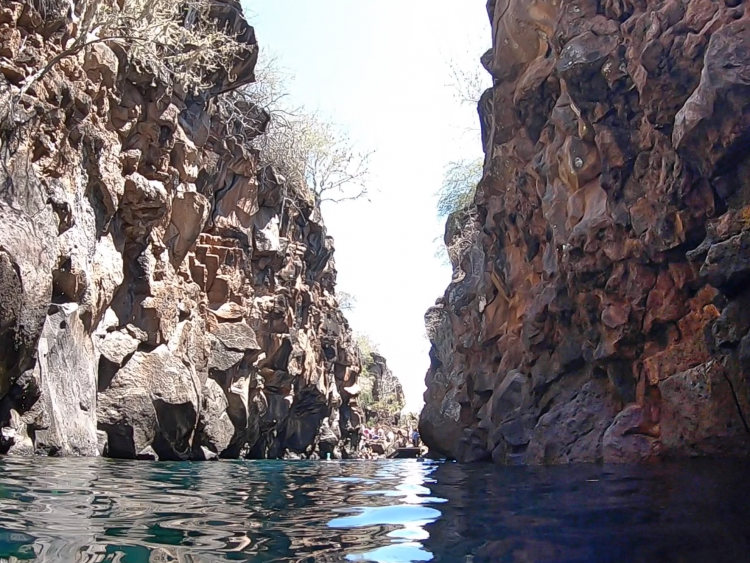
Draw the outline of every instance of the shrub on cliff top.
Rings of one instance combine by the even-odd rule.
[[[301,112],[280,118],[272,113],[271,122],[265,134],[255,140],[263,164],[270,164],[285,177],[289,184],[299,190],[309,190],[318,204],[327,201],[336,203],[364,198],[368,192],[366,182],[369,172],[370,153],[357,152],[347,135],[338,130],[333,124],[326,122],[316,115]]]
[[[302,107],[290,106],[288,99],[288,88],[285,74],[279,65],[277,58],[263,50],[256,71],[256,82],[244,89],[249,99],[263,109],[271,118],[265,134],[254,139],[254,145],[260,152],[261,165],[271,165],[285,178],[288,185],[302,196],[309,196],[319,204],[326,201],[337,203],[365,198],[368,192],[369,163],[372,153],[358,150],[347,134],[332,123]]]
[[[463,255],[471,246],[477,234],[473,220],[467,217],[473,216],[473,202],[477,185],[481,179],[483,171],[483,163],[481,159],[456,161],[449,164],[446,168],[441,188],[437,193],[438,197],[437,208],[438,216],[446,219],[445,236],[435,256],[446,258],[453,266],[457,265]]]
[[[477,185],[482,176],[483,164],[481,159],[465,160],[452,162],[446,167],[442,185],[437,194],[438,198],[437,206],[438,216],[448,218],[472,204]]]
[[[32,85],[46,74],[61,60],[74,55],[97,43],[123,46],[130,60],[163,81],[175,83],[186,91],[195,92],[212,86],[207,78],[220,70],[230,75],[234,62],[250,48],[237,40],[236,33],[225,24],[211,16],[211,0],[123,0],[119,1],[83,0],[71,4],[71,13],[67,14],[71,22],[71,36],[58,54],[48,61],[46,65],[25,80],[21,93],[26,93]]]

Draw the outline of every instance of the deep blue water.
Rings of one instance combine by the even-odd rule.
[[[117,562],[121,563],[245,561],[262,562],[314,562],[369,561],[395,563],[425,561],[458,563],[521,562],[750,562],[750,465],[742,463],[698,462],[641,467],[503,468],[414,461],[328,462],[249,462],[160,463],[75,459],[0,460],[0,561]]]

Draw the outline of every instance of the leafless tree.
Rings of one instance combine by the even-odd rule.
[[[128,55],[158,77],[177,81],[186,89],[199,90],[207,86],[204,82],[206,76],[221,69],[230,71],[233,61],[248,48],[237,41],[235,36],[210,17],[211,0],[124,0],[120,3],[95,0],[79,0],[71,3],[72,36],[62,51],[48,61],[46,65],[26,79],[21,89],[19,97],[24,94],[59,62],[97,43],[120,43],[127,46]]]
[[[336,299],[339,305],[339,308],[343,311],[351,311],[354,309],[357,299],[353,295],[346,292],[340,291],[336,291]]]
[[[267,51],[261,51],[255,83],[242,90],[243,95],[260,107],[271,117],[265,134],[256,138],[253,145],[260,151],[261,164],[271,164],[285,179],[288,185],[300,193],[309,195],[319,203],[327,201],[338,203],[363,198],[368,194],[367,182],[372,151],[359,151],[347,135],[335,125],[317,114],[306,111],[303,107],[291,105],[288,95],[288,73],[281,67],[278,57]]]
[[[450,73],[451,81],[449,85],[453,88],[454,96],[459,103],[476,106],[485,90],[491,86],[491,77],[483,67],[477,62],[470,65],[460,64],[455,61],[451,61],[450,66]]]
[[[372,152],[359,152],[349,138],[332,124],[324,121],[318,115],[301,112],[295,115],[291,113],[282,119],[272,117],[271,123],[265,135],[256,139],[262,161],[273,165],[294,188],[309,191],[319,204],[328,201],[336,203],[364,198],[368,193],[367,181],[369,174],[369,163]]]

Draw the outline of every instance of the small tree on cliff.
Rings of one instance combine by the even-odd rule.
[[[446,258],[455,265],[471,245],[476,235],[476,229],[468,229],[466,225],[473,225],[474,221],[467,221],[465,216],[471,213],[477,185],[481,179],[483,170],[483,164],[481,159],[456,161],[451,163],[446,168],[441,188],[437,193],[438,197],[437,208],[438,216],[446,219],[446,235],[435,256]]]
[[[126,45],[129,58],[162,80],[178,82],[183,89],[195,91],[207,87],[206,78],[218,70],[230,71],[235,61],[247,51],[248,47],[236,40],[236,34],[231,30],[225,29],[211,15],[212,2],[208,0],[125,0],[120,2],[95,0],[82,0],[71,4],[69,17],[72,22],[72,36],[63,49],[36,72],[25,79],[19,94],[19,99],[38,81],[63,59],[73,56],[97,43]]]
[[[288,184],[299,191],[309,191],[318,204],[327,201],[336,203],[360,199],[368,195],[366,182],[369,176],[369,165],[372,152],[358,150],[347,134],[315,113],[308,112],[303,108],[288,105],[286,75],[275,56],[262,51],[256,75],[256,81],[245,89],[249,98],[270,116],[270,122],[265,134],[256,138],[254,143],[260,154],[261,164],[272,164],[276,170],[285,177]]]
[[[458,212],[472,204],[478,182],[482,179],[483,164],[481,159],[465,160],[451,162],[446,168],[442,185],[437,194],[438,198],[437,206],[438,216],[442,218],[449,218]]]
[[[487,71],[474,61],[476,61],[472,51],[467,60],[472,61],[472,64],[467,64],[465,60],[460,63],[454,60],[449,63],[451,83],[448,85],[452,87],[455,99],[462,104],[466,104],[476,107],[482,95],[492,84],[491,78]]]
[[[376,343],[366,334],[359,333],[354,336],[355,344],[360,357],[361,365],[361,371],[358,380],[361,389],[360,396],[360,400],[363,406],[369,407],[374,403],[373,395],[374,379],[369,370],[374,363],[372,356],[373,353],[377,353],[378,348]]]
[[[300,111],[295,114],[290,112],[286,115],[272,114],[272,119],[266,134],[258,138],[256,144],[260,151],[261,162],[273,165],[291,185],[299,189],[308,189],[319,204],[326,201],[337,203],[364,198],[368,192],[366,181],[369,175],[369,161],[372,153],[358,152],[348,136],[318,116]]]
[[[354,309],[357,299],[351,294],[346,292],[340,291],[336,291],[336,299],[338,303],[339,307],[342,311],[351,311]]]
[[[364,368],[373,363],[372,355],[378,352],[378,346],[367,334],[359,333],[354,336],[355,344]]]

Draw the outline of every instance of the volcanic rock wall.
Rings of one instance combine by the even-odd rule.
[[[384,357],[374,352],[371,356],[372,363],[368,367],[368,373],[373,379],[372,397],[375,402],[381,402],[397,405],[403,405],[405,401],[403,388],[398,378],[393,374]]]
[[[640,461],[662,456],[750,455],[750,49],[750,9],[740,0],[489,0],[493,47],[482,59],[495,84],[482,97],[479,107],[486,161],[474,206],[459,218],[465,228],[457,234],[471,241],[455,267],[453,283],[426,317],[433,347],[420,429],[423,439],[435,452],[465,460],[492,458],[501,464]]]
[[[130,60],[127,46],[100,42],[61,60],[19,99],[23,82],[59,52],[72,19],[32,1],[1,0],[0,5],[0,120],[3,124],[0,151],[0,415],[2,448],[12,453],[189,459],[223,456],[278,457],[288,452],[311,454],[319,446],[335,453],[346,433],[359,427],[363,414],[352,394],[360,368],[348,325],[335,302],[333,248],[313,199],[291,188],[269,167],[261,167],[248,141],[265,128],[269,116],[245,101],[242,124],[230,119],[221,97],[252,80],[258,44],[236,0],[214,0],[210,14],[247,46],[245,56],[229,71],[216,73],[209,91],[190,96],[179,82],[161,81]]]

